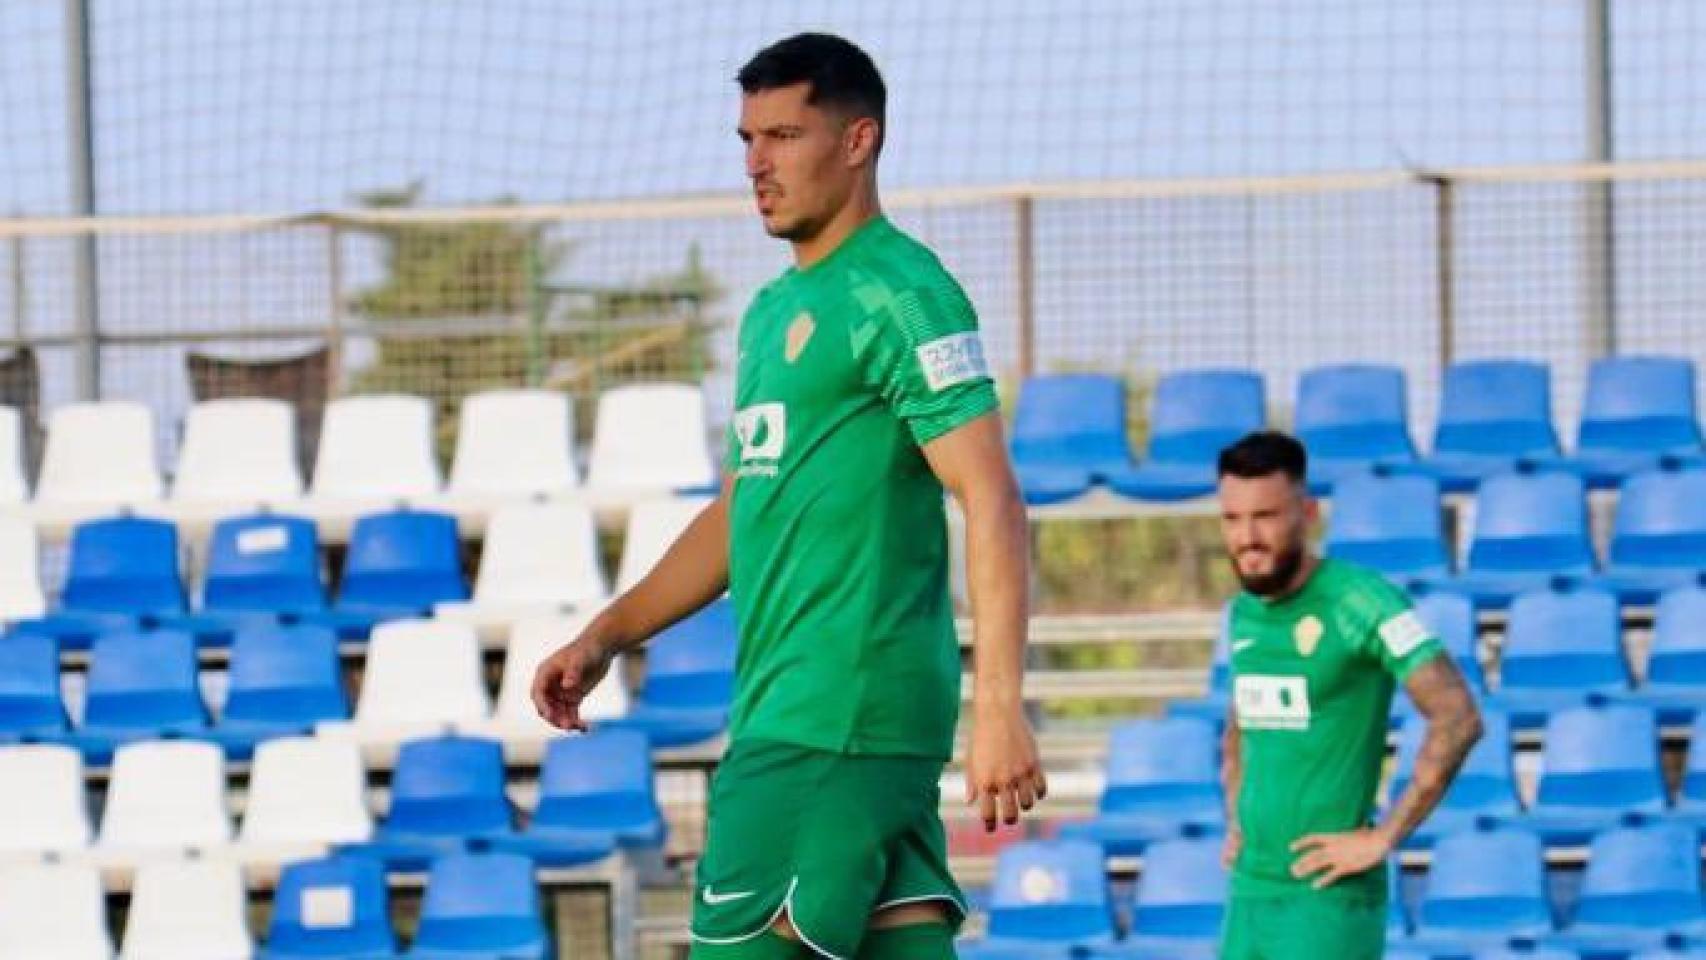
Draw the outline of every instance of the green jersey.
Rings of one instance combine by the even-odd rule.
[[[741,322],[735,406],[726,462],[735,478],[730,511],[730,591],[736,605],[741,634],[730,734],[839,752],[948,758],[958,714],[960,663],[949,594],[944,492],[922,455],[921,445],[997,408],[972,308],[962,290],[931,252],[880,217],[860,227],[831,254],[806,269],[791,269],[761,290]]]
[[[1242,743],[1243,778],[1236,811],[1244,842],[1232,876],[1233,894],[1251,896],[1283,895],[1309,891],[1309,881],[1291,878],[1292,843],[1307,834],[1350,831],[1370,824],[1385,754],[1393,686],[1444,648],[1418,617],[1404,593],[1374,572],[1330,558],[1322,562],[1300,591],[1273,603],[1245,593],[1234,600],[1229,634],[1234,713]],[[1386,898],[1384,869],[1341,880],[1325,891],[1328,895]]]

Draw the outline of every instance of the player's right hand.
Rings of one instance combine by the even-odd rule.
[[[543,661],[536,672],[532,687],[532,699],[538,713],[545,721],[558,729],[584,731],[589,727],[580,713],[580,705],[608,673],[615,656],[615,647],[590,628]]]
[[[1242,830],[1236,823],[1228,825],[1224,836],[1221,857],[1222,866],[1229,871],[1235,864],[1241,851],[1243,839]]]

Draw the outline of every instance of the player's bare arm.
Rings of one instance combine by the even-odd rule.
[[[933,471],[960,506],[965,519],[966,552],[974,634],[972,720],[966,760],[967,803],[976,804],[986,828],[993,830],[998,822],[1012,824],[1046,794],[1047,787],[1035,741],[1024,713],[1021,687],[1028,615],[1028,528],[1024,507],[1009,463],[998,413],[989,413],[926,444],[922,450]]]
[[[1222,863],[1228,870],[1232,867],[1241,851],[1243,835],[1238,818],[1238,803],[1243,781],[1242,739],[1234,711],[1229,711],[1222,733],[1221,744],[1221,782],[1224,799],[1226,829],[1223,844]]]
[[[1422,823],[1444,795],[1482,731],[1481,717],[1463,676],[1449,655],[1438,655],[1415,669],[1406,680],[1405,688],[1428,727],[1408,787],[1394,803],[1386,820],[1377,826],[1347,833],[1310,835],[1295,842],[1292,851],[1302,854],[1293,865],[1294,876],[1315,876],[1314,885],[1317,889],[1378,865]]]
[[[649,574],[605,609],[572,641],[547,658],[537,670],[532,687],[532,700],[542,719],[561,729],[586,730],[586,724],[579,711],[580,705],[606,675],[616,655],[634,649],[659,632],[715,600],[727,589],[729,544],[728,493],[726,489],[701,512],[670,547]]]

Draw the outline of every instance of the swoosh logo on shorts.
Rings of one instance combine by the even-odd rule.
[[[702,891],[701,898],[706,905],[713,906],[744,899],[754,895],[755,891],[751,890],[725,893],[715,893],[709,884]]]

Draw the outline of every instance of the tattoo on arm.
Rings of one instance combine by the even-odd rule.
[[[1449,655],[1441,654],[1415,669],[1406,681],[1405,688],[1427,725],[1425,738],[1419,752],[1407,787],[1392,805],[1386,824],[1395,844],[1410,835],[1434,809],[1459,771],[1470,750],[1482,734],[1481,718],[1464,678]]]
[[[1241,737],[1234,710],[1226,719],[1221,742],[1222,751],[1221,776],[1227,822],[1229,827],[1237,825],[1237,805],[1243,779],[1243,768],[1241,750]]]

